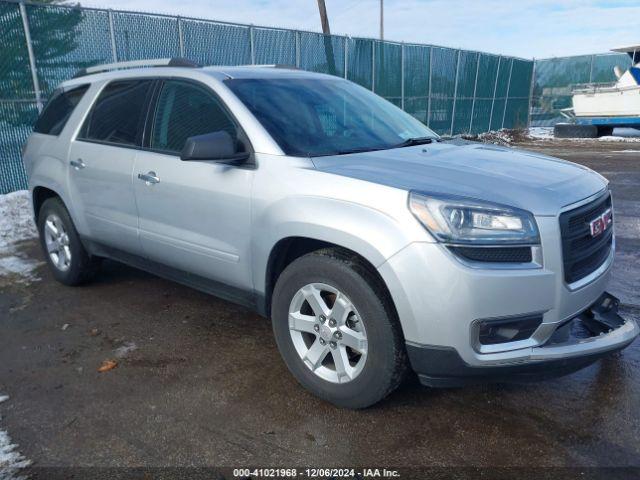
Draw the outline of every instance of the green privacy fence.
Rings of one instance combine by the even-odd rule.
[[[554,124],[565,119],[560,115],[560,110],[571,107],[572,103],[571,90],[578,85],[616,82],[614,67],[619,66],[626,70],[631,64],[631,58],[623,53],[599,54],[563,57],[535,60],[535,75],[532,99],[531,122],[532,126],[546,126]]]
[[[477,133],[495,129],[527,126],[533,66],[533,61],[437,46],[399,43],[283,29],[226,23],[211,20],[154,14],[24,2],[13,0],[0,0],[0,23],[2,46],[0,53],[0,194],[26,187],[26,181],[19,151],[40,108],[58,84],[71,77],[80,68],[102,63],[153,58],[185,57],[204,65],[283,64],[346,78],[372,90],[409,113],[441,134]]]

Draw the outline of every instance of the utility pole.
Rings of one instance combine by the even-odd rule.
[[[380,41],[384,40],[384,0],[380,0]]]
[[[321,21],[324,38],[325,53],[327,61],[327,65],[328,73],[332,75],[336,75],[336,70],[335,59],[332,40],[326,8],[325,1],[323,0],[317,0]]]
[[[325,2],[324,0],[317,0],[321,20],[322,30],[324,35],[331,35],[327,14]]]

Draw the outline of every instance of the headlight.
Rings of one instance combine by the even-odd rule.
[[[431,196],[411,192],[409,198],[409,208],[417,219],[435,236],[438,241],[455,244],[492,245],[501,244],[509,244],[532,245],[540,243],[539,235],[536,223],[532,214],[526,211],[511,207],[474,200],[461,197]]]

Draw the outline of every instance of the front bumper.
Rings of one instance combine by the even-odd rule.
[[[635,321],[631,319],[626,320],[618,315],[618,299],[605,292],[596,302],[584,311],[560,325],[545,344],[518,351],[517,361],[489,366],[476,366],[467,364],[454,348],[418,345],[407,343],[407,350],[412,366],[423,384],[436,387],[456,386],[474,383],[517,381],[551,378],[570,373],[587,366],[602,357],[626,347],[639,335],[640,329]]]

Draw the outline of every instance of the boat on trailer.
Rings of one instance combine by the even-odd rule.
[[[615,48],[611,51],[625,53],[631,58],[630,66],[625,70],[619,66],[614,66],[614,71],[617,81],[610,83],[601,83],[576,85],[572,91],[572,108],[566,109],[561,112],[571,123],[556,124],[555,135],[559,137],[595,137],[603,135],[610,135],[615,127],[628,127],[640,129],[640,44],[624,47]]]

